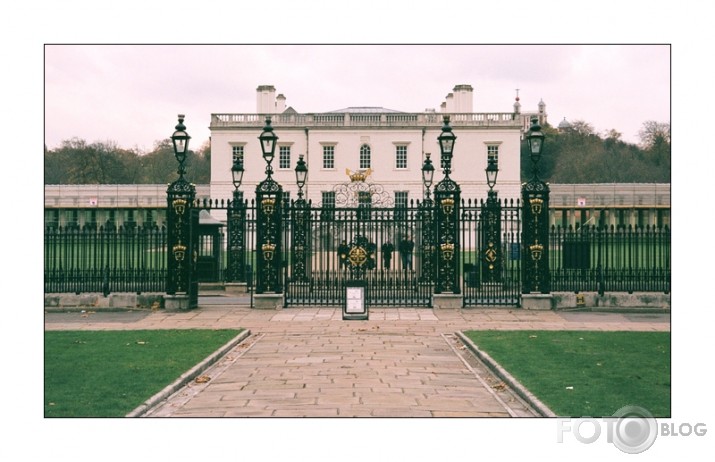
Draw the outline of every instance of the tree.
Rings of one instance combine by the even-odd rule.
[[[645,121],[639,133],[639,137],[641,141],[641,147],[647,154],[648,161],[652,162],[657,166],[667,165],[669,171],[671,151],[671,135],[670,124],[653,121]]]
[[[652,149],[662,144],[666,144],[669,146],[671,142],[671,131],[669,123],[663,123],[655,121],[645,121],[638,135],[641,141],[641,147],[645,150]]]
[[[547,132],[545,127],[544,131],[547,136],[543,155],[539,164],[540,178],[555,183],[666,182],[670,181],[670,155],[669,130],[665,132],[668,136],[655,137],[656,142],[647,149],[634,144],[626,143],[621,140],[621,133],[614,129],[608,130],[600,136],[595,132],[590,124],[584,121],[577,121],[572,124],[573,129],[565,132],[551,131]],[[531,176],[531,163],[526,145],[524,141],[521,154],[522,168],[522,180],[526,182]]]
[[[582,120],[577,120],[571,123],[571,132],[579,135],[584,136],[595,135],[595,131],[592,125]]]

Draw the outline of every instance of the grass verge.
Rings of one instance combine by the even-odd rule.
[[[590,331],[468,331],[464,334],[481,350],[488,354],[557,415],[576,417],[608,417],[625,405],[635,405],[645,408],[656,417],[670,417],[671,347],[669,332],[612,332]]]
[[[175,380],[182,374],[240,333],[240,330],[137,330],[131,331],[48,331],[44,333],[44,417],[117,417],[124,416]]]

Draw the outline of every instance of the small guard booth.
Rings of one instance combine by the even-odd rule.
[[[201,210],[199,215],[198,238],[199,240],[197,262],[197,280],[200,282],[218,282],[220,278],[220,271],[222,232],[223,223],[211,216],[207,210]]]

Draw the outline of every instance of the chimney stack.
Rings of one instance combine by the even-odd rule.
[[[273,85],[262,85],[257,88],[257,113],[262,114],[272,114],[276,112],[275,92],[276,90]]]

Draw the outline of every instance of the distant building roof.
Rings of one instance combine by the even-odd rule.
[[[559,124],[558,127],[559,130],[564,130],[573,128],[572,127],[572,125],[567,121],[565,117],[564,118]]]

